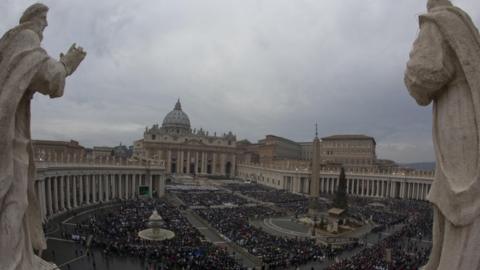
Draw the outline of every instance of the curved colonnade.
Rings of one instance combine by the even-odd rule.
[[[125,199],[134,198],[140,195],[140,186],[148,187],[147,193],[141,195],[149,197],[155,196],[160,197],[164,196],[165,192],[165,169],[163,165],[152,165],[146,166],[143,164],[120,164],[56,163],[40,162],[36,164],[35,190],[38,200],[42,217],[45,220],[50,218],[65,211],[118,199]]]
[[[425,200],[428,193],[433,182],[433,172],[407,172],[395,171],[391,172],[369,171],[352,171],[346,172],[347,188],[347,194],[355,196],[365,197],[394,198]],[[310,190],[311,174],[310,170],[295,170],[278,168],[264,167],[256,165],[243,164],[239,164],[237,169],[239,178],[253,181],[273,188],[280,189],[295,193],[304,194],[310,194]],[[320,194],[334,194],[337,189],[339,181],[339,171],[329,170],[321,170],[319,178],[319,190]]]

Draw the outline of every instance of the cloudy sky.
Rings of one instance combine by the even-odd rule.
[[[32,133],[36,139],[78,140],[84,146],[128,144],[141,137],[146,126],[161,122],[179,98],[194,127],[222,133],[231,130],[240,139],[259,140],[269,133],[300,141],[311,141],[314,135],[314,124],[318,121],[320,137],[338,134],[366,134],[376,138],[378,156],[402,162],[434,161],[431,137],[431,107],[418,107],[403,85],[403,73],[411,45],[418,32],[417,16],[425,11],[425,0],[388,1],[384,0],[169,0],[84,0],[80,1],[44,0],[49,7],[49,25],[45,31],[43,45],[51,56],[56,57],[75,42],[88,52],[87,57],[73,76],[68,79],[65,95],[56,101],[37,94],[33,102]],[[34,2],[25,0],[0,0],[0,33],[15,26],[23,10]],[[480,26],[480,2],[476,0],[455,0],[456,4],[468,12]]]

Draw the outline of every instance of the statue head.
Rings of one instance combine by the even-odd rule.
[[[453,6],[453,4],[448,0],[428,0],[427,5],[427,10],[429,11],[433,9],[434,8],[442,6]]]
[[[32,26],[34,31],[38,33],[40,35],[42,35],[43,31],[48,24],[47,21],[47,13],[49,9],[46,5],[40,3],[36,3],[27,8],[24,12],[20,19],[20,24],[30,23]]]

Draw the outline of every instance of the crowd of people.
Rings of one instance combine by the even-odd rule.
[[[199,206],[208,207],[213,206],[236,205],[240,206],[248,203],[248,201],[243,198],[227,192],[217,191],[213,191],[193,192],[189,192],[176,192],[175,195],[179,198],[186,204],[189,206]]]
[[[226,237],[240,246],[246,249],[249,253],[262,259],[263,264],[268,266],[268,269],[282,268],[294,266],[299,266],[309,262],[324,260],[328,255],[326,249],[316,244],[314,240],[310,239],[296,239],[272,235],[252,225],[248,219],[258,219],[276,216],[284,214],[260,205],[255,207],[241,207],[230,209],[211,208],[209,209],[197,209],[196,212],[211,224]]]
[[[401,229],[395,231],[390,235],[370,247],[365,248],[355,255],[349,258],[333,264],[326,269],[330,270],[365,270],[369,269],[382,270],[412,270],[417,269],[427,262],[431,247],[428,241],[431,237],[431,230],[433,219],[431,208],[427,203],[414,201],[398,200],[390,200],[385,202],[390,207],[397,210],[401,215],[407,214],[401,225]]]
[[[228,191],[217,190],[191,191],[175,191],[174,194],[189,206],[193,206],[194,211],[225,237],[227,241],[231,241],[262,261],[263,265],[271,269],[295,268],[308,263],[337,261],[326,268],[332,270],[361,270],[372,269],[379,270],[396,269],[403,270],[416,269],[425,263],[429,254],[433,215],[431,207],[428,203],[417,201],[394,199],[383,200],[379,199],[351,197],[349,201],[348,215],[359,220],[367,220],[376,226],[373,232],[378,233],[383,232],[389,234],[385,238],[380,237],[369,246],[360,247],[357,240],[353,246],[326,246],[316,243],[314,239],[279,236],[267,232],[255,223],[266,218],[303,214],[307,212],[310,201],[305,197],[254,184],[227,184]],[[105,255],[131,256],[145,258],[153,265],[159,265],[163,269],[232,269],[245,269],[229,255],[227,250],[216,246],[204,240],[202,235],[188,221],[183,215],[180,209],[162,200],[142,200],[125,201],[116,209],[104,212],[97,212],[76,226],[74,234],[84,239],[88,235],[94,235],[93,245],[102,249]],[[146,228],[146,222],[154,209],[158,210],[164,221],[164,228],[171,230],[175,233],[175,237],[160,243],[145,241],[138,237],[138,232]],[[355,249],[355,255],[339,261],[334,259],[345,251]],[[328,210],[331,206],[331,197],[317,201],[323,210]],[[271,204],[264,205],[251,204],[237,193]]]
[[[238,192],[249,197],[262,202],[273,203],[278,207],[282,208],[290,212],[297,214],[302,214],[307,212],[308,210],[309,201],[307,197],[301,195],[295,194],[282,190],[280,190],[253,183],[245,184],[232,183],[227,185],[226,184],[226,188],[231,190],[235,192]]]
[[[103,253],[107,256],[114,255],[147,258],[148,262],[164,269],[217,269],[221,265],[223,269],[244,269],[228,253],[225,249],[216,246],[204,240],[198,230],[191,225],[178,209],[162,200],[149,200],[147,201],[126,201],[117,209],[92,215],[85,221],[77,225],[74,234],[84,236],[93,235],[93,246],[103,249]],[[146,222],[154,209],[158,210],[164,221],[164,228],[172,231],[176,234],[174,238],[160,242],[146,241],[138,237],[138,232],[146,228]]]

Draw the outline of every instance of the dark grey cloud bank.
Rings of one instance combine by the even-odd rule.
[[[85,48],[89,54],[74,76],[68,79],[65,97],[54,101],[37,95],[33,103],[32,131],[35,138],[68,140],[73,138],[85,145],[114,145],[120,142],[129,143],[141,137],[145,127],[162,121],[164,115],[172,109],[177,98],[181,98],[184,110],[189,114],[193,126],[219,132],[231,130],[240,137],[255,141],[267,134],[274,134],[300,141],[312,140],[314,123],[318,122],[320,136],[342,133],[361,133],[373,136],[377,139],[379,157],[404,162],[427,161],[434,160],[431,139],[431,107],[420,108],[409,96],[403,84],[403,72],[411,45],[418,31],[417,16],[425,10],[425,1],[413,0],[392,1],[378,0],[360,1],[356,0],[328,1],[309,0],[227,1],[223,0],[115,1],[111,0],[43,1],[51,8],[43,45],[51,55],[57,55],[75,42]],[[16,24],[21,13],[33,1],[17,0],[2,0],[0,4],[0,29],[2,33]],[[459,0],[453,2],[468,11],[476,23],[480,26],[480,2],[473,0]]]

